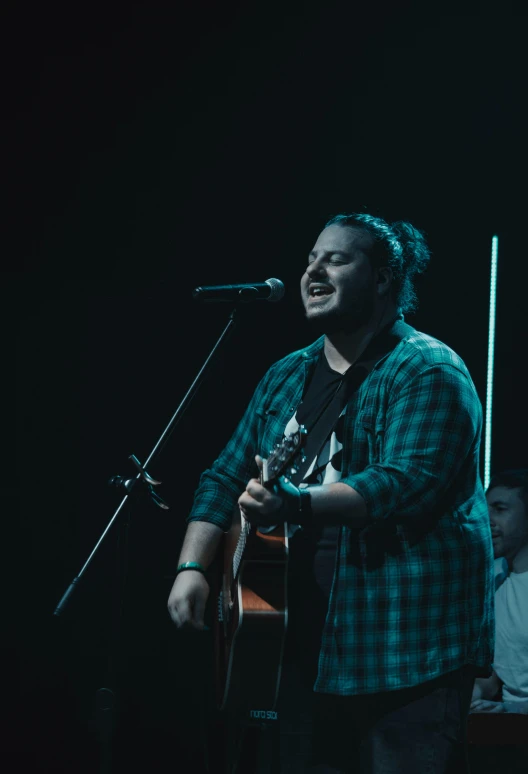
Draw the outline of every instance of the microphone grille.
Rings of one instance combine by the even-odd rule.
[[[285,291],[285,287],[283,283],[279,279],[275,278],[270,278],[264,282],[271,288],[271,292],[267,300],[270,302],[277,302],[283,298]]]

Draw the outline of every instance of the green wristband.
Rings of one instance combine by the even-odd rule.
[[[180,564],[177,568],[176,573],[177,574],[183,571],[190,570],[194,570],[205,574],[205,569],[200,563],[191,561]]]

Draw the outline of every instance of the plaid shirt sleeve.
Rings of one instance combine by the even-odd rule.
[[[454,479],[475,445],[480,433],[481,416],[472,385],[466,375],[453,365],[443,363],[430,366],[414,376],[389,403],[384,427],[366,428],[371,443],[377,445],[376,462],[369,465],[361,472],[343,477],[343,481],[358,491],[365,500],[370,517],[375,521],[393,516],[411,519],[432,510]]]
[[[258,422],[269,376],[269,371],[258,386],[244,414],[232,436],[218,457],[209,468],[202,473],[194,499],[193,507],[186,521],[205,521],[215,524],[225,530],[229,529],[234,508],[249,479],[257,475],[258,471],[254,458],[258,445]]]

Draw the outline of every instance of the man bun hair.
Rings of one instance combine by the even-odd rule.
[[[369,233],[375,241],[371,259],[376,267],[387,266],[391,268],[393,273],[393,289],[398,306],[403,313],[411,313],[417,309],[417,298],[414,286],[415,276],[424,272],[430,259],[430,251],[423,232],[414,227],[411,223],[404,221],[389,223],[382,218],[364,213],[352,213],[348,214],[339,214],[333,217],[325,224],[325,228],[331,225],[339,225],[345,227],[357,227]]]

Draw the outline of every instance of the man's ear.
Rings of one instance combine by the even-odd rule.
[[[377,281],[376,279],[378,294],[383,297],[389,291],[392,284],[393,274],[391,267],[382,267],[378,269]]]

